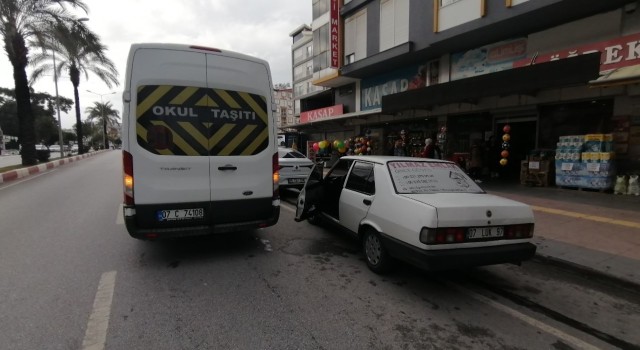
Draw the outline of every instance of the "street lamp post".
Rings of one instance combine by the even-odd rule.
[[[88,90],[86,90],[87,92],[100,96],[102,108],[102,112],[101,110],[103,121],[103,144],[106,150],[108,148],[106,135],[106,119],[104,113],[104,109],[103,96],[114,94],[117,92],[112,92],[101,94]]]

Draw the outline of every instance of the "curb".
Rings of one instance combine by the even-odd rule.
[[[12,170],[4,173],[0,173],[0,184],[1,184],[16,180],[51,169],[83,159],[105,151],[102,151],[92,152],[65,158],[24,168]]]
[[[569,270],[578,271],[592,279],[602,282],[609,285],[615,285],[630,292],[637,293],[640,291],[640,284],[634,281],[632,281],[623,277],[604,272],[573,262],[548,255],[536,253],[532,260],[551,265],[562,269]]]

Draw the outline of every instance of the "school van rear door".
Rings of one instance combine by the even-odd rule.
[[[244,220],[260,220],[272,215],[273,183],[273,158],[276,153],[275,130],[270,120],[271,96],[271,84],[268,66],[259,62],[213,54],[207,54],[207,86],[211,89],[209,104],[211,112],[210,159],[211,187],[210,195],[212,202],[213,224],[221,224]]]
[[[202,53],[179,50],[140,48],[135,51],[131,68],[131,99],[127,129],[128,148],[133,156],[133,166],[135,174],[134,189],[137,227],[152,228],[205,225],[210,219],[210,165],[208,147],[209,137],[206,95],[207,86],[206,73],[206,55]],[[182,209],[196,209],[187,217],[177,217]]]

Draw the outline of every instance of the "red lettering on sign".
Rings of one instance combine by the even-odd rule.
[[[336,105],[329,107],[313,110],[300,113],[300,124],[312,122],[327,119],[344,114],[343,113],[343,106],[342,104]]]

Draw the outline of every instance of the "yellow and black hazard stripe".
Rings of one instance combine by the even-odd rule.
[[[268,113],[266,97],[259,95],[229,90],[182,86],[156,85],[139,86],[137,93],[136,128],[138,143],[149,152],[166,155],[209,156],[255,155],[267,148],[269,143]]]

